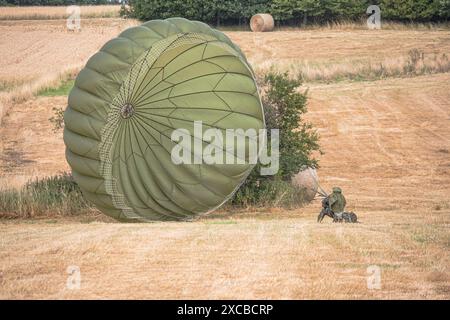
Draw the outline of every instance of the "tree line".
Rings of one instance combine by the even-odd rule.
[[[382,19],[409,22],[437,22],[450,20],[450,0],[128,0],[129,10],[124,12],[129,15],[142,20],[161,19],[178,16],[201,21],[215,25],[231,25],[247,23],[255,13],[271,13],[274,17],[278,24],[295,24],[320,23],[345,20],[358,21],[367,17],[366,10],[371,4],[380,5]],[[119,3],[119,0],[0,0],[0,4],[13,5],[60,5],[83,4],[100,4]]]

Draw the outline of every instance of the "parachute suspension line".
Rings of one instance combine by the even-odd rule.
[[[321,187],[316,176],[313,174],[312,174],[311,170],[308,170],[309,175],[310,175],[318,187],[317,193],[318,193],[323,197],[328,197],[328,195],[326,191]]]

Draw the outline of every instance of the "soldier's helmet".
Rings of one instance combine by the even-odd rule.
[[[333,193],[341,193],[342,191],[340,187],[333,187]]]

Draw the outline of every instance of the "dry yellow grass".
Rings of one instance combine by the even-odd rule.
[[[325,24],[309,24],[305,26],[301,24],[297,26],[279,26],[274,30],[281,31],[289,31],[318,30],[322,31],[331,30],[355,31],[356,30],[367,30],[367,24],[366,20],[362,19],[361,21],[340,21],[328,22]],[[383,20],[381,26],[383,30],[418,30],[422,31],[431,30],[447,30],[450,28],[450,24],[446,23],[419,23],[415,22],[407,23],[401,22],[389,21]]]
[[[422,31],[406,29],[404,30],[303,30],[262,33],[240,32],[227,32],[231,39],[240,45],[255,67],[267,64],[302,60],[316,63],[323,62],[340,62],[348,59],[355,60],[368,60],[379,61],[389,58],[404,56],[412,49],[418,49],[426,54],[450,52],[450,33],[446,30],[432,30]]]
[[[41,21],[0,21],[0,51],[2,58],[0,62],[0,83],[17,83],[29,82],[43,76],[59,73],[71,66],[80,66],[105,43],[126,28],[136,23],[130,20],[116,19],[91,19],[81,22],[82,31],[74,33],[67,30],[65,21],[55,21],[51,20]]]
[[[309,111],[307,117],[319,131],[324,152],[319,173],[323,184],[328,190],[336,184],[351,192],[351,201],[357,210],[399,210],[408,208],[428,211],[435,207],[450,208],[450,200],[447,194],[450,187],[450,127],[448,123],[450,115],[450,72],[438,75],[422,76],[406,79],[392,79],[370,82],[325,84],[309,85],[310,95]]]
[[[91,55],[95,53],[102,45],[128,27],[137,23],[136,22],[122,19],[90,19],[82,22],[82,32],[76,33],[67,31],[65,21],[56,21],[52,20],[40,21],[0,21],[0,54],[2,58],[0,62],[0,125],[3,116],[14,103],[23,101],[35,94],[41,88],[55,85],[69,73],[79,70]]]
[[[300,212],[287,212],[245,217],[208,219],[192,223],[124,224],[112,223],[43,220],[30,222],[4,222],[0,224],[2,239],[0,245],[1,277],[0,298],[7,299],[27,298],[76,299],[110,298],[183,299],[352,299],[372,298],[397,299],[446,299],[450,298],[448,238],[449,211],[425,214],[415,211],[402,211],[392,214],[386,211],[374,211],[362,214],[363,224],[349,225],[337,225],[329,222],[319,225],[314,221],[316,208],[310,207]],[[69,276],[67,269],[70,265],[79,267],[81,279],[80,289],[71,289],[66,286]],[[381,289],[369,289],[367,283],[371,266],[379,267],[381,272]]]
[[[0,7],[0,20],[33,20],[56,19],[64,19],[68,17],[68,13],[66,12],[67,6],[23,6],[19,7]],[[98,6],[80,6],[81,10],[81,18],[100,18],[119,17],[120,5],[100,5]]]
[[[303,70],[310,73],[310,77],[314,78],[314,71],[325,74],[353,73],[357,74],[358,68],[365,67],[369,65],[377,66],[381,63],[385,64],[387,68],[393,68],[396,63],[404,64],[404,60],[408,58],[408,53],[415,49],[419,50],[427,59],[444,54],[450,59],[450,33],[446,30],[432,30],[420,31],[412,29],[398,30],[326,30],[300,30],[265,33],[237,32],[227,32],[232,40],[237,42],[244,51],[257,72],[263,72],[272,68],[295,73]]]
[[[442,73],[450,71],[450,59],[448,55],[444,53],[434,53],[425,55],[418,50],[411,50],[407,55],[391,58],[387,58],[380,61],[364,60],[356,60],[346,59],[340,62],[328,63],[311,63],[307,61],[295,61],[286,63],[273,63],[266,69],[257,69],[261,73],[266,72],[268,70],[275,70],[281,72],[287,72],[292,76],[299,77],[305,82],[316,82],[314,81],[329,82],[347,80],[363,81],[364,80],[375,80],[393,77],[407,77],[426,74]]]
[[[52,108],[65,108],[67,101],[67,97],[41,97],[30,99],[26,101],[16,104],[15,109],[5,120],[4,124],[0,129],[0,169],[0,190],[9,187],[20,187],[33,177],[39,177],[55,175],[59,172],[68,171],[69,168],[65,160],[64,151],[64,143],[62,137],[62,132],[53,133],[53,124],[48,120],[53,114]]]
[[[46,88],[57,86],[66,79],[74,76],[79,70],[81,66],[65,66],[61,71],[52,73],[46,73],[33,80],[26,81],[3,92],[0,89],[0,128],[1,126],[3,117],[11,106],[21,103],[30,99],[40,90]]]

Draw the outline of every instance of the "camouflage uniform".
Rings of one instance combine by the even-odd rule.
[[[342,191],[339,187],[335,187],[333,188],[333,192],[329,197],[329,204],[331,209],[335,215],[339,218],[341,218],[346,204],[346,200],[342,193]]]

